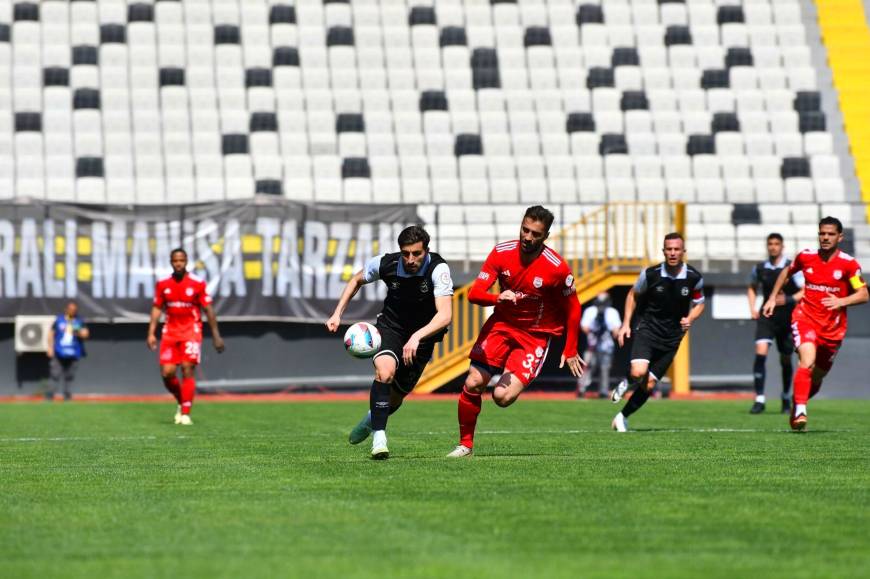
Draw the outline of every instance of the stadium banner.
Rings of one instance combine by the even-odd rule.
[[[92,321],[147,321],[156,281],[171,274],[170,251],[179,245],[188,252],[189,270],[206,280],[220,319],[278,319],[290,321],[323,322],[331,313],[347,281],[370,257],[384,251],[397,251],[396,239],[403,227],[418,221],[415,205],[307,204],[261,196],[251,200],[196,205],[143,207],[89,206],[48,203],[0,204],[0,319],[11,320],[15,315],[58,314],[69,299],[77,300],[82,314]],[[370,284],[352,301],[343,318],[348,321],[374,318],[387,292],[382,284]]]

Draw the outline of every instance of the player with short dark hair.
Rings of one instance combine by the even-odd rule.
[[[147,345],[154,352],[157,348],[156,328],[163,310],[166,314],[161,337],[159,359],[164,385],[177,400],[178,406],[175,416],[175,424],[192,425],[190,414],[195,394],[195,367],[200,363],[202,337],[201,310],[205,310],[215,349],[219,354],[225,350],[224,342],[219,332],[217,319],[212,306],[212,299],[207,290],[206,281],[187,271],[188,257],[183,247],[171,250],[170,261],[173,271],[170,276],[157,282],[153,301],[147,338]],[[181,365],[182,377],[180,383],[177,376],[177,367]]]
[[[621,382],[612,393],[612,401],[617,404],[629,389],[633,390],[631,397],[612,422],[612,428],[620,433],[628,430],[627,419],[647,401],[657,382],[665,376],[687,331],[704,310],[703,276],[695,268],[684,262],[685,242],[681,234],[673,232],[665,235],[663,246],[664,261],[641,272],[626,298],[623,323],[617,335],[618,345],[623,346],[626,338],[632,337],[631,325],[638,302],[642,302],[643,308],[633,335],[630,372],[629,377]]]
[[[789,267],[791,262],[783,253],[783,237],[778,233],[770,233],[767,238],[768,259],[755,265],[752,270],[747,294],[752,318],[756,320],[755,353],[753,371],[756,399],[749,413],[758,414],[765,411],[766,401],[764,393],[767,355],[771,344],[776,341],[781,369],[782,383],[781,412],[790,412],[790,388],[792,376],[792,364],[791,357],[794,351],[790,327],[791,315],[795,305],[802,297],[803,276],[799,274],[790,280],[779,295],[775,296],[777,306],[774,315],[769,318],[761,315],[760,309],[756,309],[757,289],[761,285],[763,298],[762,305],[769,299],[776,280],[783,269]]]
[[[350,301],[363,285],[380,280],[387,286],[387,297],[375,324],[382,338],[381,348],[373,357],[375,374],[370,393],[370,410],[349,434],[350,444],[359,444],[373,433],[371,457],[375,459],[385,459],[389,457],[386,434],[387,417],[399,409],[404,399],[415,387],[433,353],[435,344],[441,341],[452,319],[453,282],[448,264],[439,254],[429,251],[429,235],[422,226],[415,225],[403,229],[398,238],[399,252],[377,255],[369,260],[347,283],[332,315],[325,323],[329,331],[336,332],[341,323],[341,317]]]
[[[807,427],[807,401],[820,390],[825,376],[830,370],[847,331],[847,307],[867,302],[870,298],[866,283],[862,276],[860,264],[852,257],[838,248],[843,239],[843,225],[838,219],[829,216],[820,220],[818,232],[819,248],[800,252],[789,267],[781,272],[763,309],[764,316],[769,318],[776,313],[776,296],[786,285],[789,279],[802,272],[804,277],[804,296],[795,308],[791,320],[791,328],[799,359],[799,367],[793,379],[793,406],[789,423],[793,430],[804,431]]]
[[[577,346],[581,311],[571,270],[561,256],[544,244],[554,219],[553,214],[542,206],[534,206],[527,209],[522,221],[519,239],[497,244],[487,258],[468,295],[469,302],[483,306],[494,306],[494,312],[484,325],[470,354],[471,364],[458,403],[460,443],[447,457],[459,458],[472,456],[474,432],[482,403],[482,395],[492,376],[501,374],[493,392],[493,399],[499,407],[506,407],[512,404],[541,371],[552,337],[567,334],[560,367],[567,364],[574,377],[582,376],[584,363],[577,352]],[[487,293],[497,280],[501,291],[498,295]]]

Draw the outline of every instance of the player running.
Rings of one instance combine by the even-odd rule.
[[[446,456],[453,458],[472,457],[474,431],[481,408],[483,392],[493,375],[501,374],[492,395],[497,406],[506,407],[512,404],[541,371],[552,337],[567,334],[560,367],[567,364],[574,377],[582,376],[584,364],[577,351],[581,307],[577,297],[572,274],[566,263],[555,251],[544,245],[554,218],[553,214],[542,206],[533,206],[526,210],[521,226],[519,239],[498,244],[490,253],[468,295],[470,303],[485,306],[494,306],[494,314],[486,321],[470,354],[471,363],[458,403],[459,445]],[[497,280],[501,291],[498,295],[487,293]]]
[[[798,274],[787,283],[782,292],[775,296],[776,308],[773,316],[769,318],[761,315],[761,311],[756,309],[757,291],[758,286],[762,287],[763,304],[769,299],[775,282],[782,270],[789,267],[792,262],[783,255],[783,237],[778,233],[771,233],[767,238],[768,259],[755,265],[750,276],[750,282],[747,293],[752,318],[757,321],[755,339],[755,358],[753,370],[756,399],[750,410],[751,415],[765,412],[766,402],[764,392],[765,385],[766,359],[771,344],[776,341],[782,376],[781,412],[790,412],[790,388],[792,376],[792,356],[794,349],[790,327],[792,313],[795,305],[803,295],[803,276]]]
[[[664,262],[642,271],[626,298],[623,324],[617,335],[618,345],[623,346],[626,338],[632,337],[631,323],[640,296],[644,306],[635,330],[631,351],[630,376],[621,382],[613,392],[611,398],[614,403],[618,403],[629,388],[634,392],[621,411],[614,418],[611,425],[614,430],[625,433],[628,429],[628,417],[639,409],[648,399],[658,380],[665,376],[687,331],[704,310],[703,277],[696,269],[683,261],[685,254],[685,243],[681,234],[674,232],[665,235],[663,246]]]
[[[813,250],[807,249],[798,254],[792,264],[781,272],[763,309],[764,316],[769,318],[774,315],[776,306],[775,296],[784,288],[788,279],[802,271],[805,279],[804,296],[792,314],[791,328],[799,359],[799,368],[795,374],[793,391],[794,403],[789,423],[793,430],[804,431],[807,427],[807,403],[820,389],[824,378],[831,368],[835,357],[847,331],[847,307],[867,302],[870,298],[859,264],[853,257],[839,250],[839,244],[843,239],[843,226],[838,219],[828,216],[819,221],[819,249]]]
[[[170,260],[173,272],[170,276],[157,282],[154,297],[147,337],[147,345],[154,352],[157,348],[156,328],[162,312],[166,314],[161,337],[159,358],[162,378],[166,388],[177,400],[178,406],[175,416],[175,424],[192,425],[190,414],[195,393],[195,367],[200,363],[202,338],[201,319],[201,309],[205,310],[215,349],[219,353],[224,352],[224,342],[219,333],[217,319],[212,306],[212,299],[208,294],[205,281],[187,271],[188,258],[184,249],[177,248],[171,251]],[[182,373],[182,381],[178,381],[177,368],[180,364]]]
[[[380,279],[387,285],[387,295],[382,310],[377,319],[376,326],[382,337],[381,349],[373,357],[375,374],[370,393],[370,410],[349,434],[349,443],[360,444],[373,432],[371,457],[375,459],[386,459],[389,455],[386,433],[387,417],[399,409],[404,399],[415,387],[433,353],[435,344],[441,341],[452,319],[453,284],[449,267],[445,260],[436,253],[429,252],[430,237],[423,227],[415,225],[404,229],[398,237],[399,252],[376,255],[366,263],[364,269],[358,272],[350,279],[342,293],[333,314],[325,323],[329,331],[336,332],[340,325],[342,315],[350,301],[362,286]]]

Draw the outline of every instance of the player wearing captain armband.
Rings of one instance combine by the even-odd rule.
[[[775,297],[792,277],[802,272],[804,279],[804,296],[794,309],[791,321],[792,334],[799,359],[799,367],[793,378],[793,406],[790,418],[790,427],[797,432],[807,429],[807,401],[820,391],[824,378],[830,370],[847,331],[847,307],[867,302],[870,296],[858,262],[851,256],[841,251],[839,245],[843,239],[843,228],[840,220],[829,216],[820,220],[818,233],[819,249],[805,249],[797,255],[791,265],[780,274],[763,309],[764,316],[769,318],[774,315],[776,304]]]

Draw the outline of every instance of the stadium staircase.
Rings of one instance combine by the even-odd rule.
[[[606,204],[550,238],[548,244],[558,251],[568,262],[577,279],[576,284],[578,298],[584,303],[589,301],[598,293],[619,285],[630,285],[642,269],[659,260],[660,242],[666,232],[685,230],[685,205],[681,203],[618,203]],[[464,373],[468,367],[468,354],[482,326],[492,309],[472,305],[467,298],[471,283],[455,291],[453,298],[453,322],[445,339],[436,349],[433,358],[415,390],[416,393],[431,393]],[[687,360],[687,351],[680,352]]]

